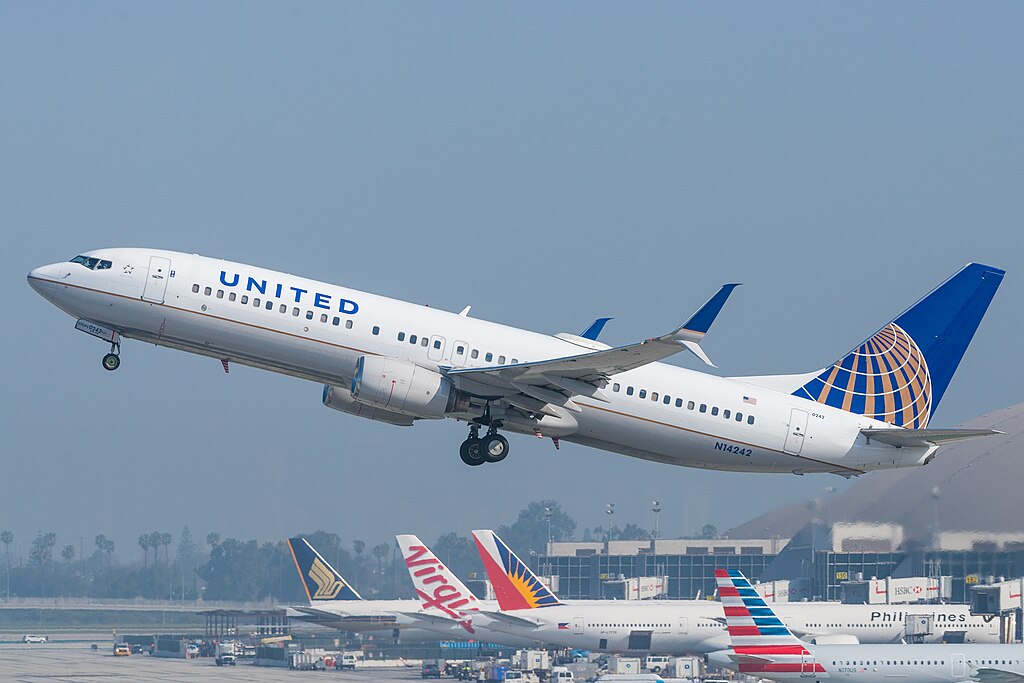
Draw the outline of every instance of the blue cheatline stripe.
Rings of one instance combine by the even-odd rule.
[[[760,627],[759,630],[761,635],[791,635],[787,628],[783,627]]]
[[[738,588],[737,591],[740,597],[760,597],[756,590],[750,586],[746,588]]]
[[[766,603],[763,599],[755,598],[743,598],[743,602],[745,606],[750,607],[767,607]]]
[[[763,618],[754,618],[755,625],[759,626],[784,626],[783,622],[776,617],[767,617]]]
[[[747,610],[749,611],[751,617],[766,617],[775,616],[773,611],[769,608],[752,608]]]

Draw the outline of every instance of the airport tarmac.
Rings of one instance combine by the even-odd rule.
[[[217,667],[212,658],[180,659],[157,658],[147,655],[135,655],[128,657],[114,657],[108,645],[95,652],[87,644],[76,643],[72,644],[56,643],[43,644],[5,643],[0,646],[0,682],[37,683],[41,680],[73,683],[84,679],[94,681],[170,682],[237,681],[277,681],[307,678],[311,676],[318,680],[325,676],[332,680],[388,682],[421,679],[419,666],[400,669],[367,669],[351,671],[312,672],[296,671],[280,668],[257,667],[245,662],[232,667]]]

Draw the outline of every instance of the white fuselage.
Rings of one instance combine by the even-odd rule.
[[[550,607],[507,611],[508,615],[541,622],[537,627],[492,624],[492,628],[522,634],[533,633],[537,639],[559,646],[618,653],[627,652],[683,655],[709,653],[729,646],[729,637],[722,619],[722,606],[718,601],[634,601],[571,603]],[[959,641],[970,643],[999,643],[999,622],[971,615],[967,605],[849,605],[838,603],[776,603],[772,607],[786,625],[809,641],[816,636],[834,634],[856,637],[860,643],[898,643],[905,635],[906,615],[933,615],[933,633],[926,637],[926,642]]]
[[[810,682],[823,680],[865,683],[954,683],[971,680],[1012,680],[1024,675],[1024,645],[1009,645],[914,644],[910,645],[829,645],[807,646],[808,653],[797,661],[774,667],[789,669],[784,671],[770,670],[773,665],[754,662],[739,665],[729,656],[731,651],[715,652],[707,658],[709,663],[745,673],[763,679],[780,681],[801,680]]]
[[[483,367],[577,355],[586,350],[570,341],[252,266],[183,253],[145,249],[105,249],[86,254],[112,261],[111,268],[95,271],[76,263],[59,263],[34,270],[28,280],[39,293],[74,317],[109,327],[126,337],[295,376],[331,386],[347,396],[357,359],[362,355],[394,358],[442,373],[448,368]],[[842,474],[922,464],[935,448],[898,448],[864,440],[859,429],[887,427],[884,423],[740,380],[709,375],[662,363],[654,363],[615,375],[606,389],[608,403],[582,396],[573,399],[581,408],[571,429],[510,419],[504,429],[526,433],[537,433],[640,458],[679,465],[726,470],[769,472],[834,472]],[[478,398],[481,388],[455,377],[454,388]],[[480,414],[453,414],[467,420]]]

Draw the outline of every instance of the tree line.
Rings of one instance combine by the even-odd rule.
[[[142,552],[142,561],[122,561],[121,556],[133,554],[103,534],[96,535],[91,546],[65,544],[55,553],[59,540],[54,532],[39,533],[30,543],[26,557],[12,559],[11,546],[16,538],[11,531],[0,531],[0,542],[4,547],[4,581],[0,583],[0,598],[17,597],[141,598],[193,601],[198,599],[244,601],[303,602],[306,598],[286,541],[266,542],[221,537],[217,532],[208,532],[204,541],[195,539],[186,525],[176,537],[164,530],[139,534],[137,543]],[[412,592],[406,569],[394,539],[371,545],[358,538],[347,545],[338,534],[320,530],[301,534],[367,599],[407,598]],[[527,504],[512,524],[499,526],[498,533],[526,561],[545,553],[547,541],[574,540],[578,524],[552,499]],[[484,578],[483,568],[471,539],[465,534],[447,531],[428,545],[457,575],[465,579]],[[650,532],[632,524],[623,527],[585,529],[582,540],[640,540],[651,537]],[[702,536],[714,535],[714,527],[705,527]]]

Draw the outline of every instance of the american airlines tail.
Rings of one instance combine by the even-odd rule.
[[[472,612],[479,611],[479,600],[473,594],[450,569],[443,565],[433,552],[414,535],[398,535],[396,538],[424,612],[434,612],[458,622],[467,632],[474,633],[472,625]]]
[[[491,582],[501,610],[505,611],[549,607],[562,604],[555,594],[551,592],[522,560],[491,530],[476,530],[472,532],[489,579]]]
[[[749,382],[780,390],[836,408],[909,429],[924,429],[938,405],[1003,278],[1005,270],[972,262],[830,366],[809,374],[743,378]]]
[[[761,676],[771,673],[794,672],[820,678],[829,676],[822,665],[817,663],[803,642],[792,633],[738,570],[716,569],[715,573],[718,591],[724,610],[727,628],[731,640],[733,654],[729,656],[736,661],[741,673]]]
[[[364,600],[327,561],[303,537],[288,538],[288,544],[298,572],[310,603],[338,600]]]

